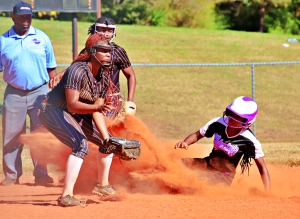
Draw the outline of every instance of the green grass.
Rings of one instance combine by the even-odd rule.
[[[212,118],[220,116],[227,105],[236,97],[242,95],[251,96],[251,69],[249,65],[244,67],[134,67],[137,78],[135,101],[137,105],[137,116],[144,121],[157,137],[165,138],[180,139],[199,128]],[[296,36],[245,32],[166,27],[157,27],[126,25],[118,25],[115,42],[124,47],[128,54],[132,63],[219,63],[292,61],[299,60],[300,43],[291,43],[289,48],[282,47],[282,43],[287,43],[287,39]],[[300,65],[255,66],[255,97],[259,107],[259,112],[256,124],[256,133],[259,140],[265,144],[282,143],[282,150],[288,149],[291,142],[291,149],[300,148],[292,142],[300,142],[300,125],[299,118],[300,101],[298,101],[300,79],[299,72]],[[33,20],[32,25],[42,30],[49,35],[53,44],[58,64],[69,64],[72,60],[72,27],[71,22]],[[87,29],[91,23],[79,22],[78,27],[78,52],[82,49],[87,38]],[[11,18],[0,18],[0,33],[4,32],[12,26]],[[126,95],[126,78],[121,74],[121,88]],[[278,163],[292,163],[295,161],[289,161],[290,154],[288,152],[285,160]],[[0,90],[2,94],[6,84],[0,81]],[[201,142],[207,143],[211,141],[205,139]],[[276,156],[272,151],[271,155],[276,160]],[[1,95],[0,102],[3,103],[3,95]]]
[[[295,142],[293,143],[290,142],[286,143],[267,143],[263,144],[263,148],[266,155],[265,160],[269,163],[280,165],[296,166],[300,166],[300,144],[299,142]]]

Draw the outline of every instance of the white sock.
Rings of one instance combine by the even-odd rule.
[[[98,152],[100,153],[97,153],[98,171],[98,182],[101,186],[105,186],[109,184],[109,179],[108,181],[109,175],[109,173],[112,161],[113,155],[114,154],[105,154]]]
[[[81,158],[79,158],[73,155],[70,155],[67,162],[66,167],[66,172],[64,188],[63,193],[63,197],[67,195],[73,196],[73,192],[74,186],[78,177],[83,161],[83,159]]]

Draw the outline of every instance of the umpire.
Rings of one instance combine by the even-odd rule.
[[[19,184],[19,179],[22,174],[22,165],[21,154],[24,146],[18,142],[18,137],[26,131],[26,120],[27,114],[30,118],[30,130],[32,131],[41,125],[37,115],[38,109],[43,98],[49,91],[48,83],[49,79],[56,75],[56,68],[57,66],[52,45],[48,36],[42,31],[31,26],[32,18],[33,17],[31,5],[22,1],[16,4],[13,8],[12,18],[14,25],[0,37],[0,71],[3,72],[3,78],[7,85],[4,96],[2,124],[3,136],[3,171],[5,175],[5,179],[1,182],[2,186]],[[48,175],[46,166],[40,164],[36,159],[32,158],[34,167],[35,184],[44,185],[48,183],[53,183],[53,179]]]

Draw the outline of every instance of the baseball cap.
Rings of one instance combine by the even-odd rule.
[[[28,14],[33,15],[32,13],[32,9],[31,5],[25,2],[21,1],[19,2],[18,3],[14,5],[13,10],[13,14],[21,15],[25,15]]]

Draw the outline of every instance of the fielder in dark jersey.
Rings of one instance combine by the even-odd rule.
[[[96,20],[94,24],[90,26],[88,30],[88,34],[100,33],[107,38],[106,39],[110,41],[112,48],[112,65],[110,68],[110,76],[112,81],[116,87],[118,92],[120,91],[119,74],[121,70],[127,79],[128,91],[127,101],[133,101],[136,83],[136,79],[135,74],[130,61],[126,52],[125,49],[116,44],[112,42],[116,36],[116,27],[115,23],[113,19],[104,17],[101,17]]]
[[[199,130],[189,135],[182,141],[178,142],[175,146],[175,148],[183,148],[188,149],[189,146],[204,137],[210,138],[214,136],[214,146],[209,156],[204,158],[186,158],[182,160],[189,168],[198,168],[214,172],[214,178],[209,181],[213,183],[223,183],[230,186],[235,176],[236,168],[240,162],[242,173],[247,170],[249,171],[250,163],[251,159],[254,159],[261,175],[264,186],[266,190],[270,190],[270,179],[268,171],[263,158],[264,156],[261,145],[249,128],[253,123],[257,114],[257,104],[249,97],[242,96],[237,98],[226,108],[223,117],[213,119]]]
[[[87,114],[75,113],[69,112],[65,89],[71,89],[79,92],[79,101],[88,104],[93,104],[99,98],[105,98],[109,84],[109,79],[108,74],[102,73],[94,77],[90,71],[87,62],[74,62],[66,71],[60,82],[58,84],[46,97],[47,104],[42,104],[42,112],[41,117],[44,118],[44,115],[50,112],[46,120],[43,120],[45,124],[44,126],[61,141],[73,150],[72,154],[83,159],[88,153],[88,146],[87,141],[83,144],[82,140],[83,136],[78,136],[77,123],[81,123],[82,134],[86,135],[87,139],[97,145],[102,145],[103,139],[98,129],[95,126],[91,113]],[[71,128],[64,129],[70,125],[77,128]],[[66,116],[71,118],[65,121]],[[63,130],[59,129],[57,126],[62,127]],[[71,137],[66,138],[66,134]],[[52,123],[57,122],[56,126]],[[50,116],[53,117],[51,120]]]
[[[113,60],[112,64],[110,68],[110,76],[112,81],[116,87],[120,89],[119,77],[120,71],[120,70],[130,68],[131,67],[131,63],[124,48],[123,48],[116,44],[112,42],[111,44],[112,48],[112,53],[111,51],[112,56],[112,60]],[[128,100],[133,100],[133,97],[128,97]],[[133,72],[132,78],[133,77],[135,76]]]
[[[114,189],[109,183],[108,178],[113,154],[107,154],[103,146],[110,136],[106,127],[104,113],[112,108],[104,99],[109,88],[110,80],[108,72],[108,68],[104,68],[111,62],[111,57],[110,53],[111,49],[106,39],[102,39],[100,34],[93,34],[87,39],[85,52],[78,56],[67,70],[58,84],[50,91],[41,105],[39,117],[42,124],[47,129],[62,142],[71,148],[72,152],[68,159],[66,167],[65,185],[62,196],[58,200],[59,205],[64,206],[68,206],[83,205],[84,203],[73,196],[73,189],[77,179],[84,158],[88,153],[88,140],[99,146],[99,153],[97,153],[98,169],[98,179],[95,185],[93,192],[99,195],[112,195],[116,193]]]
[[[97,33],[100,34],[108,40],[109,40],[112,47],[111,55],[112,57],[111,65],[109,69],[109,73],[111,80],[109,91],[106,100],[111,101],[115,108],[115,109],[105,113],[107,117],[113,119],[117,116],[123,106],[126,114],[134,115],[136,110],[136,104],[132,101],[134,101],[134,96],[136,84],[136,80],[135,73],[132,66],[125,49],[116,44],[112,42],[116,35],[116,27],[115,23],[113,19],[104,17],[99,17],[93,25],[90,26],[88,30],[88,34],[93,34]],[[120,92],[120,84],[119,80],[120,74],[120,70],[124,74],[127,80],[127,89],[128,87],[127,101],[125,101]],[[50,88],[54,87],[62,77],[65,71],[65,69],[50,80],[49,84]],[[85,48],[80,52],[80,54],[84,52]]]
[[[111,110],[110,112],[106,112],[106,117],[113,119],[117,117],[120,111],[124,110],[126,114],[134,115],[136,111],[136,104],[132,101],[134,101],[134,95],[136,84],[136,80],[135,73],[131,65],[130,61],[124,48],[112,42],[116,35],[116,27],[115,23],[113,19],[104,17],[101,17],[96,20],[95,24],[91,25],[88,30],[88,34],[100,33],[108,39],[111,43],[112,49],[112,65],[110,68],[110,77],[113,83],[110,87],[109,93],[107,99],[113,103],[115,110]],[[121,70],[127,79],[127,86],[128,90],[127,101],[121,96],[120,89],[119,76]]]

